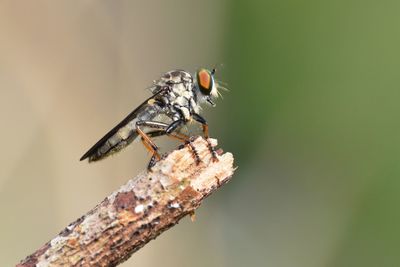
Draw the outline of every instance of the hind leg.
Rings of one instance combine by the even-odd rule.
[[[136,124],[136,130],[139,135],[141,138],[143,145],[152,153],[152,157],[148,165],[148,169],[150,170],[152,166],[154,166],[156,159],[161,159],[161,157],[159,153],[158,152],[158,148],[156,145],[146,133],[142,130],[138,124]]]
[[[138,121],[136,124],[136,129],[141,138],[142,142],[147,149],[152,153],[152,157],[148,165],[148,169],[154,166],[155,162],[161,158],[158,152],[158,148],[155,144],[150,138],[165,135],[175,138],[183,142],[188,142],[189,136],[179,133],[172,132],[184,122],[179,120],[173,122],[169,125],[165,123],[154,121]],[[146,127],[155,129],[159,129],[152,132],[146,133],[140,127]]]

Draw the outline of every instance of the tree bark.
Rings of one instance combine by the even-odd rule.
[[[126,260],[135,252],[164,231],[178,223],[180,219],[187,215],[192,215],[204,199],[222,185],[229,181],[234,171],[232,154],[218,151],[214,158],[209,146],[215,147],[218,142],[212,138],[208,141],[200,137],[185,146],[172,152],[153,167],[151,171],[144,171],[107,197],[93,209],[69,225],[54,238],[17,265],[18,267],[49,266],[115,266]]]

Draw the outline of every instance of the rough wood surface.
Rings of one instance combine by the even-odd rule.
[[[17,265],[18,267],[71,266],[115,266],[129,258],[132,254],[164,231],[173,226],[183,217],[192,213],[201,204],[202,200],[222,185],[229,181],[234,171],[232,153],[218,153],[217,160],[213,160],[207,141],[200,137],[191,144],[172,152],[153,167],[151,172],[145,171],[129,181],[118,190],[114,192],[89,212],[69,225],[53,239]],[[217,140],[210,139],[211,146],[216,146]],[[194,149],[201,161],[197,163]]]

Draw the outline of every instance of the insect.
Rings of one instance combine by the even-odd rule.
[[[189,72],[181,70],[174,70],[164,73],[159,79],[155,81],[151,87],[152,96],[147,99],[111,130],[83,155],[80,159],[81,161],[86,159],[90,162],[97,161],[119,151],[127,146],[139,136],[143,144],[152,154],[151,160],[148,165],[148,170],[161,158],[158,147],[151,138],[166,135],[175,138],[183,142],[189,142],[190,137],[180,132],[181,127],[192,121],[198,121],[202,126],[204,137],[208,139],[208,125],[205,119],[199,114],[201,109],[200,105],[206,103],[212,106],[216,106],[212,99],[219,97],[218,86],[214,78],[215,69],[210,70],[202,68],[198,70],[194,78]],[[216,153],[212,150],[214,157]]]

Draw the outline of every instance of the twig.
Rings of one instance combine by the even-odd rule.
[[[193,141],[192,146],[186,145],[182,148],[174,151],[155,165],[151,172],[145,171],[129,181],[119,189],[106,198],[93,209],[68,226],[53,239],[17,265],[18,267],[71,266],[115,266],[126,260],[135,252],[164,231],[173,226],[182,218],[187,215],[193,215],[195,209],[199,207],[203,199],[212,193],[220,186],[229,181],[233,173],[233,156],[229,153],[217,153],[217,160],[214,159],[207,141],[200,137]],[[210,139],[212,146],[216,146],[217,140]]]

